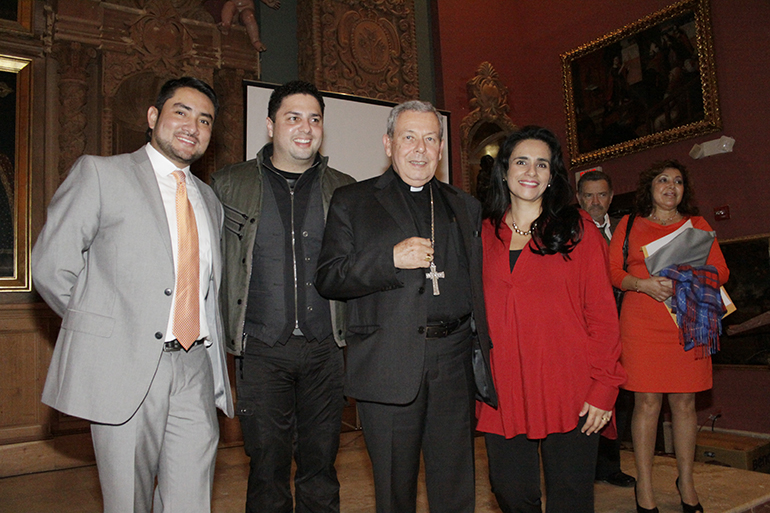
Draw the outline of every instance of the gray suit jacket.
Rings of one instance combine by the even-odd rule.
[[[156,178],[145,149],[110,157],[83,156],[77,161],[51,201],[46,223],[32,251],[32,273],[36,289],[54,311],[62,317],[62,325],[54,351],[42,397],[44,403],[68,414],[101,423],[118,424],[127,421],[142,403],[154,376],[160,359],[173,297],[174,268],[169,228]],[[214,374],[216,405],[230,417],[234,414],[223,346],[223,330],[218,300],[222,261],[219,243],[223,216],[221,205],[210,188],[194,177],[206,207],[211,236],[213,273],[205,305],[211,335],[208,350]]]

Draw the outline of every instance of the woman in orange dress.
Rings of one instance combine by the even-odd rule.
[[[670,279],[650,275],[646,267],[641,247],[678,229],[689,219],[695,229],[712,230],[693,204],[693,194],[687,169],[674,159],[655,164],[641,174],[636,199],[636,217],[632,225],[628,245],[627,270],[623,270],[623,247],[628,220],[628,215],[619,224],[610,245],[610,268],[613,285],[626,291],[620,316],[622,354],[621,362],[629,377],[624,388],[635,393],[635,405],[632,420],[632,434],[637,474],[636,498],[638,513],[657,512],[652,485],[652,469],[658,420],[664,393],[671,409],[675,451],[679,476],[677,481],[684,513],[703,512],[694,486],[693,473],[697,428],[695,393],[712,388],[711,357],[702,357],[697,350],[685,351],[680,341],[679,329],[673,321],[663,301],[672,296],[673,285]],[[718,244],[715,239],[706,263],[716,268],[720,285],[727,281],[729,272]]]

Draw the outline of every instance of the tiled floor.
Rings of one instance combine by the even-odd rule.
[[[97,513],[101,511],[101,498],[95,466],[0,479],[0,513]],[[697,463],[695,478],[701,501],[707,513],[770,513],[770,475]],[[337,467],[341,484],[342,513],[369,513],[374,511],[374,495],[370,465],[360,431],[341,434],[341,446],[337,461]],[[242,513],[244,508],[248,463],[241,447],[221,449],[218,456],[213,509],[214,513]],[[681,511],[678,495],[674,485],[676,474],[675,459],[657,456],[654,476],[658,503],[661,513]],[[599,482],[596,486],[596,512],[601,513],[634,513],[633,489],[615,487]],[[482,438],[477,438],[477,513],[499,513],[495,500],[489,489],[486,455]],[[428,513],[424,482],[420,482],[417,512]],[[625,471],[633,475],[633,453],[622,451],[622,466]]]

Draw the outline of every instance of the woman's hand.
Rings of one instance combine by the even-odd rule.
[[[660,303],[673,295],[673,283],[670,279],[662,277],[653,276],[652,278],[639,280],[637,287],[637,291],[645,293]]]
[[[585,402],[579,414],[580,418],[587,415],[586,421],[580,432],[590,435],[598,432],[608,424],[612,415],[612,411],[606,411],[591,405]]]

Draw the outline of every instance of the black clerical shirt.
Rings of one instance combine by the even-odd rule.
[[[434,178],[417,191],[406,183],[398,176],[399,188],[405,199],[420,237],[431,239],[431,196],[429,187],[433,189],[435,226],[435,246],[434,261],[438,272],[445,272],[445,277],[438,280],[440,295],[434,297],[432,280],[424,276],[430,269],[424,268],[408,271],[421,273],[425,281],[424,289],[430,300],[428,308],[428,322],[452,321],[468,314],[472,309],[472,302],[468,260],[458,223],[453,211],[444,198],[436,179]]]

